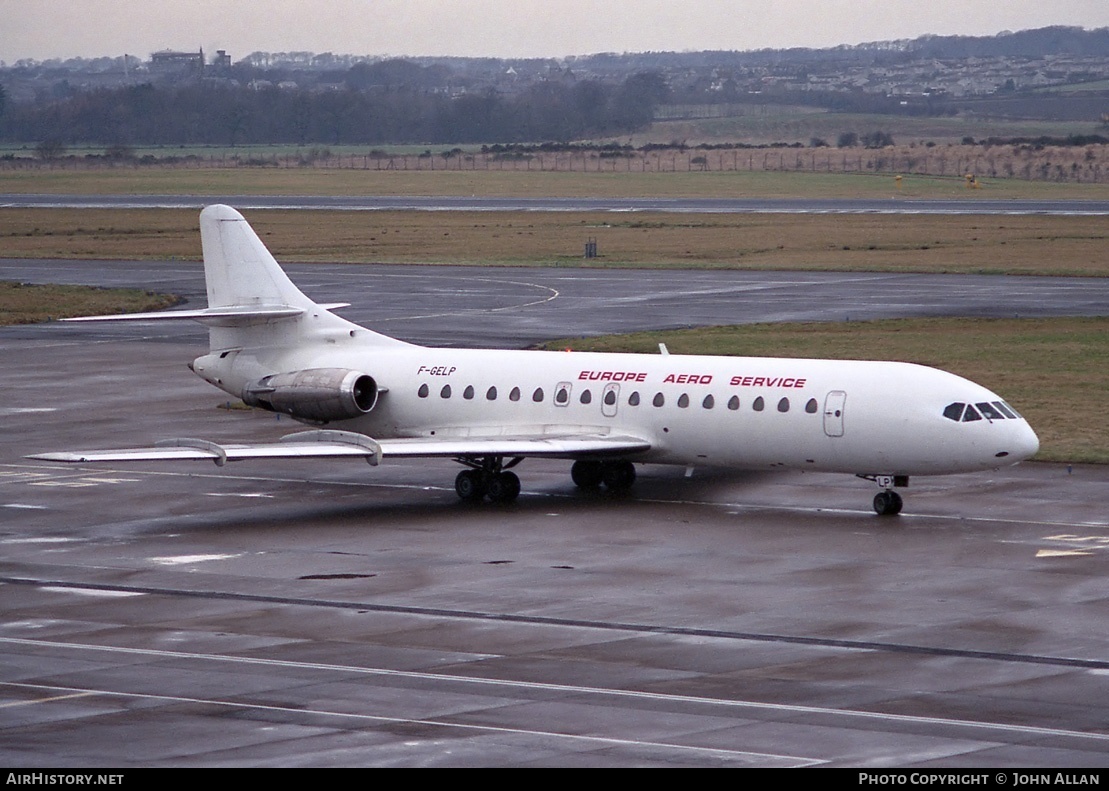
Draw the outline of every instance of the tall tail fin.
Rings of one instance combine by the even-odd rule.
[[[378,345],[409,345],[363,328],[329,312],[332,308],[343,307],[348,303],[317,304],[296,287],[243,216],[234,208],[224,205],[210,205],[201,212],[200,223],[208,304],[207,317],[200,320],[210,326],[210,343],[213,351],[241,346],[277,346],[329,335],[341,335]]]
[[[250,346],[279,346],[328,335],[343,335],[376,345],[411,345],[366,329],[331,313],[331,309],[345,307],[347,303],[317,304],[295,286],[239,211],[225,205],[210,205],[201,212],[200,223],[208,307],[200,309],[73,318],[65,321],[137,321],[192,320],[210,327],[210,346],[213,351]]]
[[[284,307],[308,309],[316,305],[292,283],[246,220],[237,210],[225,205],[210,205],[201,212],[200,224],[206,283],[209,309],[225,308]]]

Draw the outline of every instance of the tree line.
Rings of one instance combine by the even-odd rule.
[[[65,143],[144,145],[212,144],[219,145],[282,143],[311,144],[360,144],[514,142],[540,140],[563,141],[635,131],[649,124],[656,106],[667,98],[668,88],[659,73],[638,73],[615,85],[598,81],[538,82],[514,94],[489,91],[451,96],[441,92],[407,88],[367,90],[349,86],[329,91],[264,87],[259,89],[225,82],[206,81],[164,86],[148,84],[80,93],[48,104],[10,105],[0,120],[0,139],[17,142],[55,140]]]

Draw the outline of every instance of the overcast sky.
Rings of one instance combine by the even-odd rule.
[[[939,34],[986,35],[1052,25],[1109,27],[1109,0],[187,0],[0,0],[0,60],[10,64],[19,59],[132,54],[145,58],[159,49],[194,50],[202,46],[207,54],[225,48],[234,60],[256,51],[305,51],[363,55],[449,55],[515,57],[554,57],[602,52],[671,51],[715,49],[738,50],[800,46],[820,47]]]

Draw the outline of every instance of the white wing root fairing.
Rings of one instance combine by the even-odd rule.
[[[906,485],[910,476],[996,468],[1026,459],[1039,449],[1035,433],[1011,407],[985,388],[937,369],[902,363],[818,360],[446,349],[415,346],[363,328],[329,312],[342,305],[316,304],[293,284],[240,213],[227,206],[206,207],[200,220],[208,303],[206,309],[85,318],[76,321],[136,321],[193,320],[208,326],[210,351],[189,366],[206,381],[254,406],[286,414],[317,429],[258,444],[222,444],[200,439],[173,439],[148,448],[38,454],[31,459],[73,463],[192,460],[303,459],[360,457],[374,465],[388,459],[450,457],[466,466],[454,483],[461,498],[509,502],[519,494],[520,482],[510,469],[527,457],[573,459],[572,479],[580,487],[628,488],[635,481],[635,462],[759,469],[781,468],[852,473],[877,481],[882,489],[873,504],[881,515],[900,512],[902,499],[893,487]]]

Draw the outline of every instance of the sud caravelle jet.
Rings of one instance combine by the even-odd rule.
[[[998,395],[970,381],[940,370],[901,362],[429,348],[403,342],[363,328],[330,312],[343,305],[315,304],[292,283],[240,213],[225,205],[204,208],[200,220],[208,303],[205,309],[95,317],[74,320],[193,320],[209,326],[210,351],[189,365],[198,376],[252,406],[286,414],[314,428],[269,443],[221,445],[205,440],[173,439],[148,448],[42,454],[30,458],[77,463],[196,459],[224,462],[245,459],[362,457],[372,465],[396,458],[445,457],[462,464],[454,485],[463,500],[514,501],[521,483],[511,470],[528,456],[571,460],[571,480],[581,488],[628,489],[636,479],[636,463],[764,469],[776,468],[853,473],[879,484],[873,507],[881,515],[899,513],[903,501],[895,489],[907,485],[910,476],[985,470],[1017,463],[1038,451],[1038,438],[1024,419]]]

